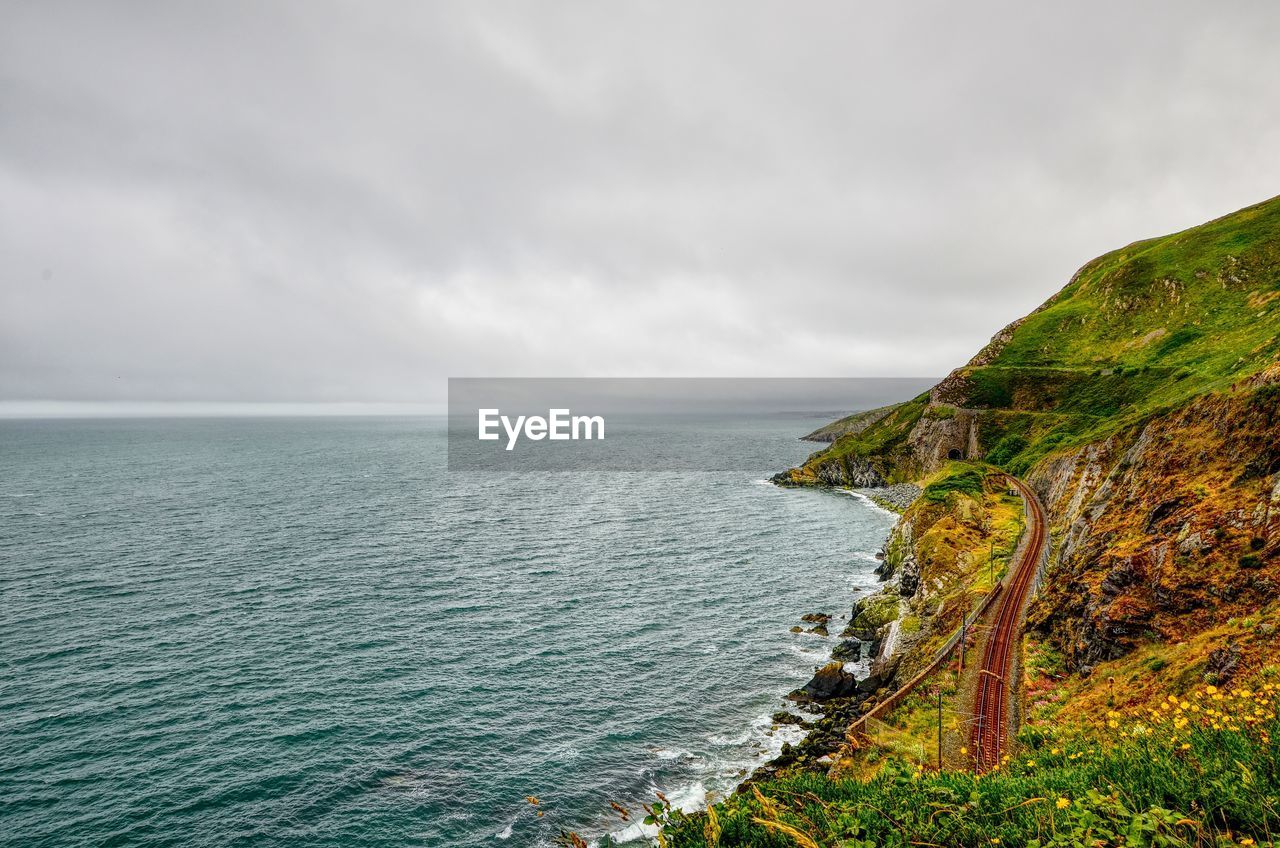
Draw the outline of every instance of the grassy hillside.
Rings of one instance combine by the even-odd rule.
[[[1230,690],[1205,685],[1186,693],[1159,692],[1163,707],[1141,712],[1104,709],[1086,716],[1092,727],[1091,733],[1027,734],[1022,753],[983,777],[963,772],[934,773],[904,764],[886,768],[869,781],[839,780],[803,773],[754,787],[723,802],[710,812],[691,816],[671,815],[664,843],[672,848],[871,848],[919,846],[970,848],[977,846],[1179,846],[1273,846],[1280,829],[1280,730],[1275,683]]]
[[[924,484],[923,494],[901,521],[888,550],[897,559],[909,547],[923,592],[918,608],[902,602],[897,632],[913,631],[904,644],[925,650],[954,628],[956,602],[979,588],[982,540],[996,531],[1001,515],[981,470],[994,465],[1025,478],[1042,499],[1050,522],[1051,546],[1043,584],[1028,616],[1018,743],[1000,769],[981,778],[959,771],[930,772],[929,737],[938,732],[933,688],[889,714],[872,764],[862,743],[850,746],[824,771],[787,769],[724,802],[709,815],[675,819],[666,844],[696,846],[1277,845],[1280,838],[1280,644],[1275,636],[1280,608],[1280,197],[1183,232],[1132,244],[1087,263],[1060,292],[1032,314],[999,332],[985,348],[932,389],[857,432],[847,433],[777,481],[797,485],[911,481]],[[949,730],[968,727],[963,686],[939,678]]]
[[[854,413],[817,429],[801,438],[801,440],[819,442],[832,442],[844,435],[859,433],[887,416],[896,410],[897,404]]]
[[[1185,396],[1219,379],[1255,370],[1274,357],[1277,348],[1275,306],[1280,293],[1280,198],[1275,198],[1211,222],[1170,236],[1138,242],[1089,262],[1059,294],[1019,324],[1008,343],[977,357],[987,366],[1008,368],[1125,369],[1126,375],[1154,368],[1173,375],[1185,370],[1191,379],[1168,396]]]
[[[857,433],[840,438],[826,451],[815,455],[792,475],[796,483],[817,482],[819,465],[856,458],[884,468],[886,478],[932,471],[927,462],[912,462],[911,431],[923,419],[955,416],[957,409],[976,411],[974,430],[982,459],[1020,474],[1052,452],[1096,441],[1126,426],[1169,411],[1206,392],[1226,390],[1235,381],[1266,368],[1280,356],[1280,198],[1275,198],[1184,232],[1132,244],[1087,263],[1062,291],[1032,314],[1001,332],[967,365],[956,370],[930,393],[898,407],[894,414]]]

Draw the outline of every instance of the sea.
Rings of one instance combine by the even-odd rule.
[[[798,463],[817,446],[796,438],[830,418],[784,414],[697,422],[671,429],[669,450],[705,450],[710,433],[740,461],[737,470],[547,473],[450,472],[444,417],[287,417],[4,420],[0,431],[0,846],[549,846],[561,831],[643,845],[642,807],[660,792],[690,811],[723,795],[800,733],[769,718],[827,657],[856,597],[876,589],[875,558],[896,517],[866,500],[843,492],[783,489],[766,482],[772,473]],[[809,612],[832,613],[831,637],[789,632]]]

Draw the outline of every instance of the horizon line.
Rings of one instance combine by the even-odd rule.
[[[288,401],[197,401],[174,400],[154,401],[124,401],[0,400],[0,419],[145,418],[252,417],[295,417],[388,416],[392,415],[421,416],[443,415],[447,413],[447,404],[440,402]]]

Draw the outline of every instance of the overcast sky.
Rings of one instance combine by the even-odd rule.
[[[971,356],[995,330],[1043,302],[1092,256],[1136,239],[1180,229],[1280,193],[1280,3],[1105,3],[611,2],[72,2],[0,0],[0,399],[288,401],[436,401],[448,376],[817,376],[940,375]]]

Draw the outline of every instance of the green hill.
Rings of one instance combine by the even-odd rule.
[[[1010,521],[982,469],[1001,468],[1024,478],[1043,502],[1051,529],[1048,560],[1017,659],[1017,732],[1008,763],[979,779],[961,769],[931,774],[934,696],[911,698],[885,716],[885,744],[847,744],[822,756],[810,738],[741,793],[701,815],[674,817],[665,844],[690,846],[1275,845],[1280,827],[1280,653],[1280,204],[1278,197],[1181,233],[1134,243],[1088,262],[1059,293],[1030,315],[1000,331],[977,355],[930,390],[849,431],[774,481],[784,485],[868,486],[908,481],[923,485],[925,494],[903,514],[887,545],[885,571],[911,575],[885,589],[898,608],[893,653],[875,656],[878,668],[912,667],[911,651],[928,651],[953,629],[972,595],[990,588],[998,538]],[[948,733],[964,738],[964,693],[956,692]]]
[[[886,480],[918,477],[939,465],[910,445],[913,428],[922,420],[954,419],[956,409],[967,410],[977,450],[953,437],[954,447],[968,458],[979,458],[1021,474],[1050,452],[1095,441],[1154,414],[1165,413],[1199,395],[1229,387],[1233,381],[1265,369],[1280,356],[1280,198],[1273,199],[1174,235],[1137,242],[1087,263],[1060,292],[1032,314],[1002,330],[968,364],[955,370],[928,395],[913,399],[873,425],[837,440],[828,451],[815,455],[784,482],[839,482],[839,466],[871,464]]]

